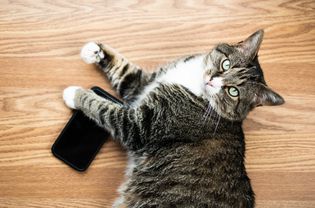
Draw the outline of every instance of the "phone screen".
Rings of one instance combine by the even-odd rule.
[[[84,115],[81,111],[75,110],[74,113],[59,136],[55,142],[52,147],[52,151],[55,156],[73,168],[79,171],[83,171],[87,169],[106,140],[109,136],[109,133],[104,129],[98,126],[95,122]],[[117,103],[122,104],[122,102],[105,91],[98,87],[93,87],[92,90],[98,95],[106,99],[108,99]]]

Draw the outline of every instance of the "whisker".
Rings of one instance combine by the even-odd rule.
[[[213,135],[214,136],[218,127],[220,120],[221,116],[219,114],[218,116],[218,120],[216,125],[215,128]]]
[[[202,118],[204,118],[201,120],[205,120],[208,114],[210,109],[209,104],[208,107],[206,109],[205,113],[204,113]]]
[[[211,120],[212,115],[214,110],[215,109],[211,108],[210,115],[208,115],[209,120]]]
[[[210,103],[209,103],[207,108],[203,116],[203,118],[206,117],[209,112],[210,108],[211,108]]]
[[[210,101],[207,108],[207,109],[203,117],[204,118],[203,123],[204,124],[205,124],[208,118],[208,117],[210,113],[210,118],[213,110],[210,104]]]

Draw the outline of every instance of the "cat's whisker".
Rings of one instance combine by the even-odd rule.
[[[205,121],[205,122],[208,121],[208,122],[211,121],[212,113],[213,113],[213,109],[211,108],[210,112],[209,112]]]
[[[210,109],[211,109],[210,102],[203,116],[204,119],[208,114]]]
[[[206,109],[206,110],[202,117],[203,119],[201,120],[205,120],[209,110],[209,105]]]
[[[213,135],[214,136],[218,127],[220,120],[221,117],[218,115],[218,120],[214,130]]]
[[[214,110],[212,107],[211,110],[209,117],[209,119],[210,121]]]
[[[207,120],[210,113],[211,115],[212,111],[212,108],[210,107],[207,114],[205,118],[205,120]]]
[[[203,114],[204,121],[203,119],[203,124],[205,124],[208,118],[209,114],[211,115],[213,110],[210,104],[209,102],[209,104],[204,115]]]

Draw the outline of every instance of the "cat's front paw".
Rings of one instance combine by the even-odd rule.
[[[105,56],[104,52],[98,44],[94,42],[89,42],[82,47],[80,55],[84,62],[88,63],[89,64],[95,63],[99,63]]]
[[[77,90],[82,89],[81,87],[75,86],[71,86],[64,89],[63,94],[63,99],[65,103],[69,108],[76,109],[75,102],[75,97]]]

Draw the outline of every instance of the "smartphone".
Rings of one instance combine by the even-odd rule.
[[[86,116],[79,110],[75,110],[72,116],[62,131],[53,145],[51,149],[53,155],[71,167],[78,171],[85,171],[89,166],[102,146],[110,135],[105,129],[98,126],[94,121],[90,119]],[[92,87],[91,89],[98,95],[104,98],[112,101],[118,104],[123,105],[122,101],[114,97],[107,92],[102,89],[98,87]]]

